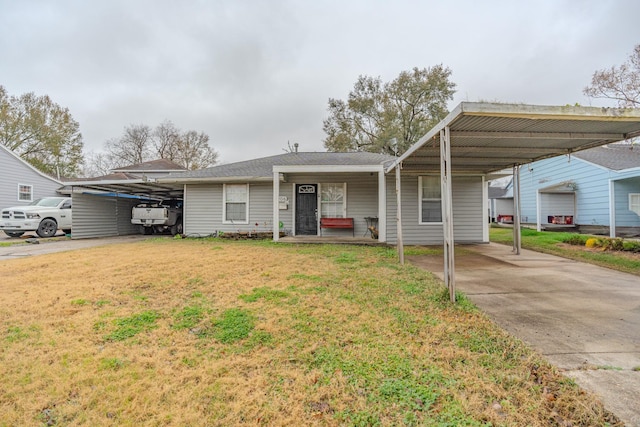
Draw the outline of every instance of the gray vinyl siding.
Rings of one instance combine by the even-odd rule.
[[[264,232],[273,230],[273,217],[272,202],[273,192],[271,183],[249,183],[249,217],[248,224],[229,224],[223,223],[223,184],[199,185],[187,185],[185,189],[184,222],[184,233],[189,236],[204,236],[213,234],[220,231],[227,232]]]
[[[187,185],[185,192],[184,232],[188,235],[209,235],[219,231],[230,232],[273,231],[273,190],[272,183],[249,183],[249,224],[222,224],[223,184],[199,185]],[[283,230],[289,234],[293,231],[295,206],[294,184],[347,183],[347,217],[354,217],[354,234],[362,236],[366,230],[365,216],[378,216],[378,175],[368,173],[354,174],[338,173],[336,174],[287,174],[287,182],[280,183],[280,196],[286,196],[289,202],[288,208],[279,210],[279,221],[283,223]],[[347,234],[347,230],[323,230],[323,235]]]
[[[140,201],[133,199],[99,196],[87,194],[72,194],[73,208],[72,238],[76,239],[104,237],[137,234],[139,231],[137,227],[131,224],[131,208]]]
[[[1,148],[0,151],[0,171],[1,175],[0,188],[0,209],[8,207],[25,205],[29,203],[28,201],[22,201],[18,200],[18,185],[28,185],[32,186],[32,199],[35,200],[39,198],[53,196],[59,196],[56,191],[62,184],[36,171],[24,162]]]
[[[284,224],[287,230],[293,230],[293,221],[295,198],[293,184],[312,184],[347,183],[346,216],[354,219],[354,226],[353,235],[358,236],[363,236],[368,228],[364,218],[378,216],[378,173],[368,173],[305,174],[287,174],[287,182],[280,184],[280,195],[289,197],[290,204],[288,210],[280,210],[280,219]],[[326,236],[338,235],[343,236],[351,236],[351,230],[335,229],[323,229],[321,235]],[[318,199],[318,209],[320,209],[320,203]]]
[[[462,243],[468,243],[483,242],[483,230],[486,214],[483,210],[482,189],[483,182],[481,176],[467,177],[458,177],[454,176],[452,181],[454,241]],[[418,175],[403,175],[401,179],[403,243],[410,245],[438,245],[443,243],[442,223],[424,224],[419,224]],[[396,207],[395,176],[391,173],[387,178],[387,242],[393,244],[397,243],[397,212]]]

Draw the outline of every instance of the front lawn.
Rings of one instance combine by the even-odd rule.
[[[272,244],[274,243],[162,238],[144,241],[0,262],[0,402],[1,426],[30,425],[98,425],[131,426],[147,425],[384,426],[484,426],[617,425],[617,420],[594,399],[556,371],[521,342],[503,332],[461,295],[457,304],[449,304],[447,291],[431,274],[411,266],[398,266],[394,249],[349,246]]]

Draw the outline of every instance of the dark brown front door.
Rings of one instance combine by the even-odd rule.
[[[296,235],[317,235],[317,184],[297,184],[296,187]]]

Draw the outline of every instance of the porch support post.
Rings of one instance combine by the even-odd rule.
[[[455,275],[454,244],[452,202],[451,165],[450,142],[450,129],[447,125],[440,133],[441,181],[442,214],[444,245],[444,279],[449,291],[451,303],[456,301],[455,292]]]
[[[279,182],[280,173],[275,171],[273,173],[273,241],[279,241]]]
[[[536,192],[536,216],[537,220],[536,225],[536,230],[540,233],[542,229],[541,224],[542,219],[541,218],[541,211],[542,213],[541,206],[541,198],[540,191],[539,188]],[[514,191],[515,193],[515,188]]]
[[[518,165],[513,165],[513,192],[514,196],[513,198],[514,204],[513,208],[514,210],[513,233],[513,251],[516,255],[520,255],[521,249],[521,237],[520,214],[520,176],[519,172],[520,168]]]
[[[400,264],[404,266],[404,258],[403,235],[402,227],[401,192],[401,163],[396,165],[395,175],[396,181],[396,196],[397,212],[396,216],[397,238],[397,248],[399,259]]]
[[[386,242],[387,240],[386,234],[387,224],[386,206],[387,202],[386,195],[386,179],[383,167],[378,173],[378,240],[381,242]]]
[[[615,181],[611,180],[609,182],[609,207],[610,237],[615,239],[616,235],[616,219],[615,196]]]

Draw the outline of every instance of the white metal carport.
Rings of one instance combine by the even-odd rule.
[[[462,102],[448,116],[432,129],[387,169],[386,174],[396,169],[396,192],[400,193],[400,170],[415,172],[440,172],[441,180],[445,282],[449,289],[451,301],[455,301],[455,272],[451,180],[452,175],[477,174],[485,175],[513,167],[514,177],[514,251],[520,252],[520,221],[518,173],[520,166],[534,161],[578,151],[632,138],[640,135],[640,109],[626,109],[571,106],[541,106],[535,105]],[[400,260],[404,259],[402,241],[402,226],[398,212],[398,249]]]
[[[66,183],[66,187],[71,187],[71,195],[73,202],[72,239],[78,239],[134,234],[138,233],[138,227],[131,224],[131,208],[142,200],[157,200],[173,198],[182,198],[184,186],[175,184],[160,184],[154,179],[89,179],[82,181],[75,181]]]

